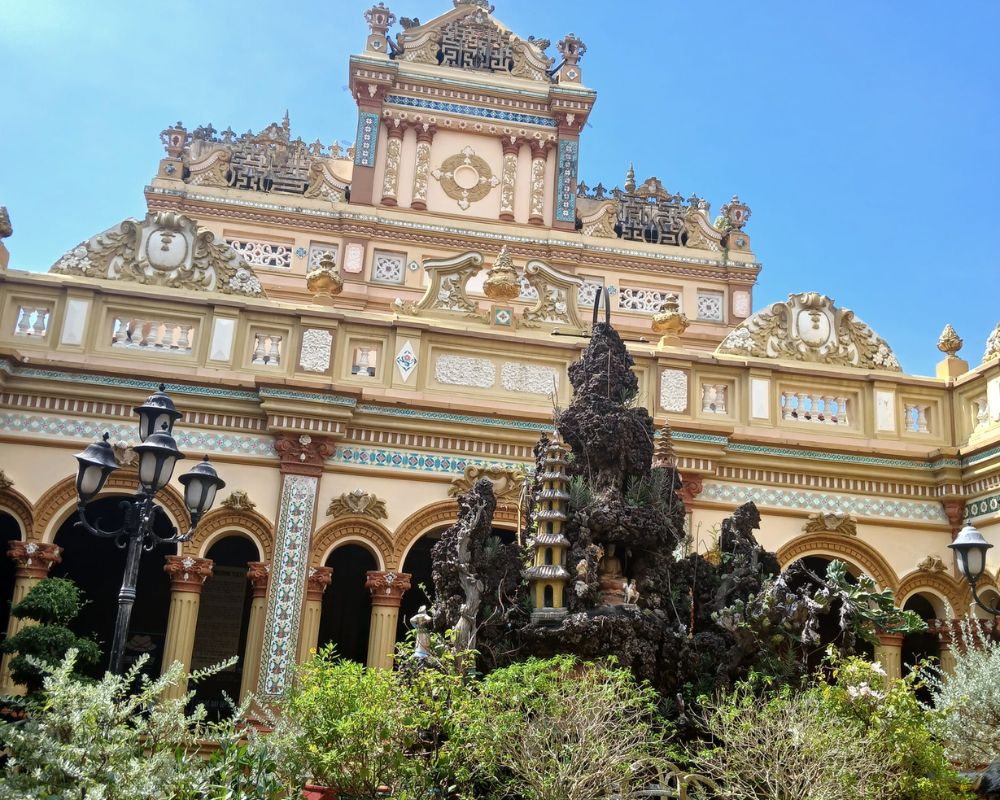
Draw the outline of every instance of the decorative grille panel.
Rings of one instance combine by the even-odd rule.
[[[373,258],[372,275],[372,280],[377,282],[399,284],[403,283],[404,279],[405,258],[403,254],[376,251]]]
[[[659,311],[667,296],[673,292],[666,290],[660,290],[632,287],[622,287],[618,294],[618,302],[620,310],[648,313],[652,314]]]
[[[309,269],[314,269],[319,267],[323,258],[329,255],[335,264],[337,263],[338,253],[338,247],[334,245],[315,243],[310,243],[308,265]]]
[[[724,320],[723,309],[723,297],[721,293],[709,292],[699,292],[697,298],[697,318],[701,320],[722,322]]]
[[[226,239],[227,243],[235,250],[241,254],[246,262],[252,266],[276,268],[290,268],[293,248],[289,245],[250,239]]]
[[[596,296],[603,288],[604,284],[602,278],[584,277],[584,283],[578,288],[578,306],[583,309],[592,308]]]

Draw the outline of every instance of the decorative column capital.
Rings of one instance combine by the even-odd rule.
[[[283,474],[298,474],[318,477],[322,473],[324,460],[335,452],[334,440],[324,437],[314,437],[310,435],[291,432],[281,432],[277,437],[274,445],[280,460],[280,469]]]
[[[880,646],[892,648],[901,648],[903,643],[904,635],[900,633],[893,633],[878,631],[877,635]]]
[[[333,569],[329,567],[314,567],[309,569],[307,580],[306,600],[311,601],[321,601],[325,591],[332,581]]]
[[[703,475],[695,473],[681,473],[682,486],[678,493],[687,507],[701,494],[703,488]]]
[[[183,592],[200,594],[205,580],[213,575],[213,563],[212,559],[197,558],[190,556],[167,555],[165,559],[164,571],[169,574],[172,592]]]
[[[405,131],[408,127],[407,123],[401,121],[397,119],[385,118],[385,126],[388,139],[397,139],[401,140],[404,136]]]
[[[32,578],[43,579],[47,576],[52,566],[61,562],[62,548],[54,543],[27,542],[19,540],[15,540],[9,543],[8,556],[16,563],[16,578]]]
[[[384,606],[398,608],[401,603],[402,596],[411,586],[411,574],[391,571],[368,571],[365,585],[370,591],[372,595],[372,602],[374,606]]]
[[[501,138],[502,151],[504,155],[517,155],[520,151],[523,141],[515,136],[506,135]]]
[[[416,125],[416,138],[417,142],[423,142],[430,143],[432,142],[437,130],[436,125],[426,123]]]
[[[532,159],[545,159],[549,148],[549,142],[536,139],[529,140]]]
[[[268,582],[270,574],[270,565],[266,562],[249,562],[247,576],[252,588],[252,596],[255,598],[261,598],[266,597]]]

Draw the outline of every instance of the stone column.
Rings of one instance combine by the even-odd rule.
[[[161,671],[165,673],[175,661],[180,662],[184,670],[190,672],[200,604],[200,596],[205,580],[212,575],[213,564],[212,560],[186,556],[168,555],[164,569],[168,574],[171,582],[170,602]],[[187,679],[168,689],[163,693],[166,698],[182,697],[187,691]]]
[[[531,141],[531,171],[530,175],[529,224],[544,225],[544,199],[546,159],[547,147],[546,143],[535,140]]]
[[[499,218],[504,221],[515,222],[515,205],[516,179],[519,152],[522,144],[521,140],[513,136],[504,136],[501,141],[503,154],[502,159],[502,168],[500,184],[500,211]]]
[[[274,444],[279,455],[282,482],[275,534],[275,554],[267,592],[265,621],[257,693],[262,701],[277,700],[286,691],[293,669],[297,652],[308,574],[308,562],[312,531],[314,526],[316,497],[325,459],[334,452],[333,440],[304,434],[282,433]]]
[[[881,665],[886,673],[888,681],[902,678],[902,646],[904,638],[902,634],[878,632],[879,643],[875,649],[875,658]]]
[[[417,210],[426,210],[427,206],[428,180],[430,165],[431,144],[437,129],[434,125],[424,123],[416,128],[416,147],[412,197],[410,207]]]
[[[402,144],[405,127],[397,120],[393,121],[385,120],[387,135],[386,159],[383,176],[381,204],[388,206],[393,206],[397,205],[398,186]]]
[[[317,648],[322,608],[322,598],[326,589],[331,583],[333,571],[331,567],[312,567],[309,571],[299,644],[297,661],[301,663],[310,659],[313,652]]]
[[[372,597],[371,619],[367,663],[369,667],[388,669],[392,667],[399,608],[403,595],[411,587],[411,575],[393,571],[368,571],[365,586],[371,591]]]
[[[246,643],[243,658],[243,666],[239,702],[243,702],[246,696],[256,689],[259,673],[263,635],[267,588],[270,566],[264,562],[249,562],[247,576],[252,588],[252,596]]]
[[[62,548],[54,544],[21,541],[17,540],[10,542],[7,555],[16,563],[15,580],[11,602],[12,607],[20,602],[36,584],[47,576],[52,566],[61,562]],[[14,683],[9,672],[9,661],[12,654],[4,654],[0,666],[0,694],[22,694],[25,688]],[[36,624],[32,621],[18,619],[11,615],[8,622],[7,635],[8,640],[27,625]]]

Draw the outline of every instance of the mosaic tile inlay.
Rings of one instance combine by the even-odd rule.
[[[730,503],[736,506],[751,501],[765,507],[795,509],[805,512],[818,511],[848,513],[864,516],[938,523],[947,523],[947,518],[940,503],[886,499],[875,497],[843,495],[820,492],[707,482],[698,500]]]
[[[966,504],[965,517],[967,520],[1000,512],[1000,493],[970,501]]]
[[[408,470],[429,473],[462,474],[468,465],[484,466],[499,464],[506,469],[525,469],[524,462],[512,462],[495,459],[482,459],[427,452],[412,452],[378,448],[338,446],[333,456],[327,459],[328,463],[366,467]]]
[[[557,221],[570,222],[575,222],[576,216],[576,188],[578,153],[578,142],[566,139],[560,139],[558,148],[557,169],[557,197],[555,217]]]
[[[506,122],[540,125],[544,127],[557,128],[557,123],[555,119],[494,108],[489,108],[396,95],[389,95],[384,98],[387,104],[398,105],[435,111],[479,117]]]
[[[287,687],[290,669],[294,663],[304,594],[307,576],[309,548],[318,478],[304,475],[286,475],[284,479],[276,533],[275,556],[268,588],[261,668],[258,687],[258,694],[264,698],[275,698],[281,696]]]
[[[374,167],[375,163],[379,118],[378,114],[367,112],[360,112],[359,116],[356,140],[355,159],[355,165],[367,167]]]

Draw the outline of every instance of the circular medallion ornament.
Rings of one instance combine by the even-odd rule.
[[[432,174],[439,182],[446,195],[457,201],[460,208],[467,210],[471,204],[486,197],[494,186],[498,185],[499,179],[494,175],[488,163],[481,157],[475,154],[471,147],[466,146],[461,152],[445,159],[440,168],[433,170]]]

